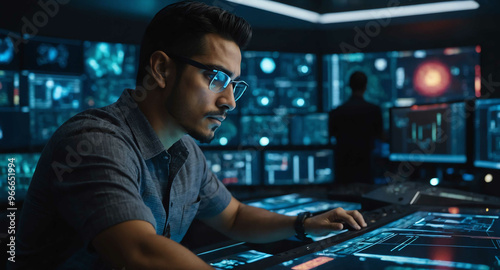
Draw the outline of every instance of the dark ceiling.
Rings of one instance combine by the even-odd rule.
[[[32,32],[36,31],[36,35],[85,40],[99,40],[115,42],[138,43],[147,24],[157,11],[163,7],[179,0],[17,0],[13,1],[3,1],[0,5],[0,29],[19,32]],[[355,27],[366,27],[367,21],[321,25],[277,14],[222,0],[199,0],[209,4],[219,6],[244,18],[251,23],[254,29],[259,29],[255,33],[263,33],[266,37],[261,37],[263,43],[272,30],[273,33],[298,31],[305,36],[307,32],[322,31],[334,31],[346,29],[352,32]],[[500,0],[475,0],[480,4],[480,8],[476,10],[452,12],[439,14],[390,19],[390,26],[407,25],[411,28],[415,25],[423,25],[432,32],[432,25],[440,27],[457,25],[461,27],[474,23],[473,28],[467,31],[475,31],[475,27],[483,28],[484,25],[496,30],[500,16]],[[401,6],[436,1],[426,0],[277,0],[280,2],[314,11],[320,13],[328,13],[338,11],[360,10],[370,8],[381,8],[396,4]],[[475,23],[478,21],[485,22],[480,24]],[[56,2],[58,7],[53,7]]]
[[[40,0],[18,0],[14,1],[4,1],[0,6],[0,27],[7,27],[13,30],[20,27],[23,16],[29,19],[43,9],[41,2],[59,3],[59,10],[50,20],[57,20],[57,17],[64,17],[73,18],[83,23],[89,20],[99,20],[103,17],[110,17],[119,20],[128,20],[138,22],[147,23],[159,9],[171,3],[178,2],[178,0]],[[279,2],[317,12],[321,14],[326,13],[377,8],[382,8],[392,5],[404,6],[411,4],[418,4],[436,2],[432,0],[277,0]],[[235,13],[245,18],[256,28],[312,28],[316,29],[319,25],[276,14],[223,0],[199,0],[209,4],[216,5]],[[499,14],[500,4],[498,0],[476,0],[480,5],[479,10],[452,12],[444,15],[448,17],[467,17],[494,13]],[[405,19],[400,19],[404,22],[409,21],[415,22],[432,20],[442,15],[428,15],[426,16],[415,16]],[[327,25],[322,28],[331,28],[340,27],[338,25]]]

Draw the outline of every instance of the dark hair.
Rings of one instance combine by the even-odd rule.
[[[349,85],[353,92],[360,92],[366,90],[367,82],[367,77],[363,72],[359,71],[356,71],[352,74],[351,75],[349,81]]]
[[[198,2],[184,1],[169,5],[158,12],[149,24],[145,31],[141,45],[138,72],[136,80],[137,85],[139,85],[147,73],[146,69],[149,64],[150,57],[156,50],[161,50],[183,56],[190,57],[203,53],[205,48],[204,37],[207,34],[215,33],[226,39],[234,41],[242,50],[249,42],[252,35],[252,30],[250,25],[244,19],[215,6],[211,6]]]

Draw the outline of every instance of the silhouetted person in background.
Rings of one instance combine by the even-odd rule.
[[[377,138],[381,139],[383,130],[382,116],[381,109],[377,106],[366,101],[363,96],[367,88],[367,77],[363,72],[357,71],[350,76],[349,85],[352,90],[352,95],[349,100],[329,113],[329,128],[330,136],[336,136],[335,165],[336,183],[343,185],[351,183],[362,183],[373,184],[372,167],[372,151]]]

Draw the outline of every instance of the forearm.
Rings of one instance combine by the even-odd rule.
[[[267,210],[246,205],[241,204],[234,220],[233,224],[228,233],[231,238],[243,241],[257,243],[263,243],[281,240],[295,235],[294,224],[296,217],[292,216],[293,217],[273,213]]]
[[[140,243],[138,252],[135,254],[134,258],[130,260],[129,267],[125,266],[125,269],[202,269],[209,269],[213,270],[213,268],[207,264],[193,253],[183,246],[174,241],[159,235],[149,235]]]
[[[214,269],[186,248],[174,241],[163,236],[156,234],[152,225],[144,221],[137,220],[133,220],[118,224],[100,233],[92,242],[97,252],[113,267],[119,269],[198,269],[210,269]]]

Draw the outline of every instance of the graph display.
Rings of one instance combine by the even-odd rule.
[[[466,163],[466,117],[465,102],[458,103],[445,103],[429,105],[415,105],[411,107],[397,108],[391,109],[391,152],[389,159],[395,161],[447,162],[448,163]]]
[[[317,252],[287,261],[266,269],[313,269],[317,270],[328,269],[402,269],[451,269],[499,269],[500,239],[499,215],[466,214],[419,211],[372,231]]]
[[[20,106],[26,104],[22,104],[21,99],[19,83],[20,83],[19,77],[19,73],[10,71],[0,71],[0,108],[7,109],[13,109]]]
[[[207,161],[207,165],[211,170],[224,185],[260,185],[260,161],[258,151],[212,151],[208,150],[204,152]]]
[[[500,99],[488,99],[484,100],[476,100],[475,121],[475,158],[474,165],[478,167],[487,168],[500,169]]]
[[[266,151],[264,154],[265,185],[285,185],[308,184],[317,184],[332,183],[334,178],[332,169],[333,163],[333,150],[324,149],[326,150],[310,151]]]

